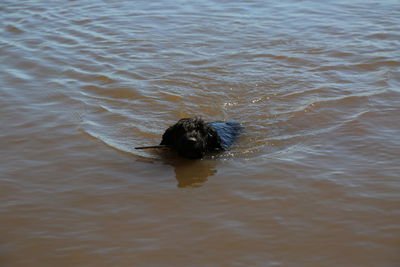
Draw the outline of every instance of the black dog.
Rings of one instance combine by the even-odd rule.
[[[182,118],[175,124],[166,130],[162,137],[161,145],[169,147],[177,151],[182,156],[187,158],[196,159],[201,158],[208,153],[221,151],[229,148],[242,130],[242,126],[236,122],[210,122],[208,123],[199,118]]]

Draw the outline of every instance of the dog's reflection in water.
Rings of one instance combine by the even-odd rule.
[[[198,187],[202,186],[208,179],[208,177],[212,176],[217,173],[216,168],[217,161],[213,160],[197,160],[197,161],[186,159],[174,159],[176,160],[171,160],[167,163],[173,166],[178,184],[176,185],[181,188]]]

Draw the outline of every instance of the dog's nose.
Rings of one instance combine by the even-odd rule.
[[[194,137],[189,137],[188,140],[189,143],[193,143],[197,142],[197,139]]]

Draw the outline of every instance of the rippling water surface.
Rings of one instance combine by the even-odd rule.
[[[385,266],[399,266],[400,258],[400,3],[396,1],[219,1],[215,0],[195,1],[20,1],[2,0],[1,5],[0,130],[0,229],[0,266]],[[163,131],[181,117],[200,116],[208,120],[239,120],[246,129],[232,149],[216,157],[193,161],[166,156],[155,150],[137,151],[134,146],[158,144]]]

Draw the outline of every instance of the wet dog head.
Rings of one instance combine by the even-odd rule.
[[[182,156],[188,158],[202,158],[207,153],[221,148],[219,136],[212,127],[199,118],[185,118],[180,120],[174,125],[168,128],[163,135],[160,145],[165,145],[174,149]]]

